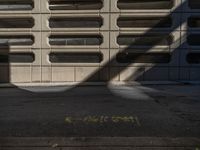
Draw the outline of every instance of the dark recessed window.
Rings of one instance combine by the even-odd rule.
[[[52,28],[98,28],[102,26],[103,22],[101,17],[81,17],[73,18],[59,17],[53,18],[53,17],[49,19],[49,26]]]
[[[132,46],[152,46],[156,45],[163,46],[168,46],[172,44],[173,40],[173,36],[165,34],[146,34],[144,35],[122,35],[118,36],[117,41],[118,44],[121,45],[127,45],[131,47]]]
[[[101,45],[102,43],[102,37],[98,35],[53,35],[49,37],[49,44],[52,45],[75,45],[73,46],[80,45]]]
[[[4,35],[6,36],[0,35],[0,46],[4,46],[19,45],[21,46],[26,45],[32,45],[34,42],[34,37],[31,35]]]
[[[18,18],[14,17],[16,18],[0,18],[0,28],[32,28],[34,25],[34,19],[32,18]]]
[[[187,62],[190,64],[200,64],[200,53],[189,53],[187,56]]]
[[[200,37],[200,34],[191,34],[187,36],[187,41],[189,45],[194,46],[199,46],[200,44],[200,39],[199,41]]]
[[[100,63],[103,59],[103,57],[101,53],[96,53],[92,52],[94,53],[88,52],[81,52],[77,53],[79,52],[69,53],[70,52],[66,53],[51,53],[49,56],[49,58],[50,62],[55,63]]]
[[[34,7],[34,2],[31,0],[1,0],[0,3],[0,11],[12,11],[10,10],[19,11],[32,10]]]
[[[198,0],[188,0],[189,6],[191,9],[200,9],[200,1]]]
[[[192,28],[199,28],[200,26],[200,17],[190,17],[188,20],[188,26]]]
[[[49,9],[52,10],[98,10],[102,8],[103,6],[102,0],[50,0],[49,3]]]
[[[174,0],[118,0],[118,8],[121,9],[134,9],[132,10],[137,9],[171,9],[174,5]]]
[[[168,28],[172,26],[172,21],[171,17],[120,17],[117,22],[117,24],[119,27],[130,28],[140,28],[147,27],[151,28],[149,27],[162,28]]]
[[[131,52],[129,53],[118,53],[116,58],[117,60],[117,62],[122,63],[169,63],[171,58],[171,55],[168,53],[135,53]]]
[[[28,45],[32,45],[34,42],[34,37],[31,35],[0,35],[0,46],[8,46],[15,45],[13,46],[17,45],[15,46],[21,45],[19,46]]]
[[[11,53],[9,54],[0,54],[0,63],[30,63],[34,62],[35,58],[33,53]]]

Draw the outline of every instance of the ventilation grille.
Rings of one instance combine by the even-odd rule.
[[[191,73],[194,67],[198,68],[200,64],[200,14],[200,0],[100,0],[0,0],[0,71],[7,75],[11,69],[12,82],[74,82],[82,82],[92,76],[90,80],[95,81],[106,81],[110,80],[125,81],[140,76],[140,80],[165,80],[172,79],[176,80],[184,78],[188,75],[190,79],[195,73]],[[0,82],[5,82],[3,78],[0,76]],[[200,73],[195,76],[200,80]]]
[[[174,1],[172,0],[119,0],[118,3],[118,8],[121,9],[171,9],[173,7],[174,3]]]
[[[23,11],[32,10],[34,7],[34,2],[31,0],[1,0],[0,3],[0,11],[13,11],[11,10],[16,11]]]
[[[200,53],[189,53],[187,56],[187,62],[190,64],[200,64]]]
[[[51,19],[50,17],[49,24],[50,28],[99,28],[103,25],[102,18],[98,17],[99,18],[91,17],[80,17],[72,18],[56,17],[52,17]]]
[[[11,53],[9,54],[0,54],[0,63],[33,63],[35,59],[34,54],[30,53]]]
[[[32,18],[19,18],[13,17],[15,18],[0,18],[0,28],[32,28],[34,25],[34,19]]]
[[[165,18],[161,17],[120,17],[117,22],[117,24],[119,27],[128,28],[146,28],[144,27],[153,28],[168,28],[172,27],[172,19],[169,17],[163,17]]]
[[[187,40],[188,44],[194,46],[200,46],[199,38],[200,40],[200,34],[190,34],[189,36],[188,34]]]
[[[102,41],[102,37],[98,35],[90,36],[92,35],[51,35],[49,38],[49,44],[52,45],[71,45],[75,46],[80,45],[101,45]]]
[[[6,35],[4,36],[0,35],[0,46],[7,46],[16,45],[14,46],[21,45],[19,46],[28,45],[32,45],[34,42],[34,37],[31,35]]]
[[[117,43],[120,45],[134,46],[154,46],[156,45],[167,46],[171,45],[173,41],[173,37],[169,35],[157,34],[147,34],[149,35],[145,34],[147,35],[120,35],[117,40]]]
[[[170,61],[170,57],[171,57],[169,53],[136,53],[130,52],[132,53],[119,53],[117,56],[117,61],[120,63],[169,63]]]
[[[200,9],[200,1],[196,0],[188,0],[189,4],[189,7],[192,9]]]
[[[49,58],[50,62],[55,63],[100,63],[103,59],[103,57],[101,53],[93,53],[89,52],[85,53],[81,52],[77,53],[78,52],[74,53],[69,53],[70,52],[66,53],[51,53],[49,56]]]
[[[200,26],[200,16],[198,17],[190,17],[188,20],[188,26],[192,28],[199,28]]]
[[[67,0],[69,1],[65,0],[50,0],[49,3],[49,9],[52,10],[98,10],[102,8],[103,4],[101,0]]]

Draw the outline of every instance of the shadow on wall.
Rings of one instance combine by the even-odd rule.
[[[181,39],[176,39],[173,33],[182,25],[187,22],[187,17],[182,17],[180,11],[180,10],[187,4],[183,3],[179,6],[168,15],[173,17],[172,21],[167,17],[163,20],[164,19],[159,20],[155,23],[151,24],[152,28],[147,31],[143,34],[130,36],[131,35],[120,35],[118,38],[118,43],[122,45],[130,45],[124,49],[121,49],[120,53],[117,54],[116,58],[114,57],[101,68],[92,74],[83,81],[81,82],[87,82],[94,81],[95,77],[99,76],[105,68],[109,68],[118,62],[118,66],[116,70],[109,74],[109,78],[110,80],[125,71],[126,77],[124,77],[126,81],[136,81],[151,80],[155,80],[157,74],[161,80],[163,75],[163,80],[179,80],[180,74],[180,60],[181,48],[184,43],[180,41],[186,38],[181,36]],[[19,56],[13,55],[9,53],[9,43],[4,38],[5,42],[0,53],[0,83],[6,83],[10,82],[10,75],[11,77],[9,62],[11,60],[15,61]],[[165,46],[165,49],[161,48],[160,51],[151,52],[155,45]],[[134,63],[131,69],[126,73],[126,69]],[[169,26],[169,29],[163,30],[165,27],[165,25]],[[146,26],[150,25],[147,18]],[[123,25],[122,21],[128,21],[121,19],[122,27]],[[173,23],[173,21],[177,21],[179,23]],[[179,13],[179,15],[174,15],[175,13]],[[145,27],[145,23],[141,24]],[[157,30],[159,27],[161,30]],[[176,32],[179,34],[181,32]]]
[[[187,4],[183,3],[168,15],[171,16],[175,13],[179,13],[178,18],[173,18],[171,25],[172,27],[168,30],[164,30],[162,31],[162,27],[163,23],[166,23],[166,20],[161,20],[152,26],[153,27],[143,34],[135,37],[135,34],[131,40],[131,36],[123,35],[121,37],[121,42],[118,38],[118,43],[129,45],[127,48],[121,50],[121,52],[117,54],[116,58],[113,58],[102,68],[97,71],[89,76],[84,82],[88,82],[93,80],[95,76],[97,76],[106,68],[108,68],[114,64],[118,61],[121,65],[115,72],[111,73],[109,79],[112,79],[127,69],[133,63],[137,64],[131,72],[125,72],[129,74],[125,81],[143,81],[144,79],[144,75],[150,77],[145,77],[147,81],[156,80],[156,76],[161,79],[163,75],[163,80],[170,80],[170,69],[174,74],[171,76],[176,76],[176,78],[172,78],[171,80],[178,81],[180,76],[180,59],[181,48],[185,43],[186,37],[183,37],[176,39],[173,33],[185,23],[187,22],[187,18],[182,17],[180,11],[180,10]],[[161,51],[154,52],[150,51],[157,45],[168,47],[166,49],[160,48]],[[173,21],[179,21],[176,25]],[[143,48],[140,47],[146,45],[148,45]],[[150,63],[149,67],[145,67]],[[161,30],[155,30],[160,28]],[[185,36],[187,36],[187,30]],[[129,42],[133,40],[135,42]],[[167,73],[167,79],[165,78]],[[156,71],[157,75],[155,73]]]
[[[7,46],[3,47],[1,47],[0,50],[0,83],[9,83],[10,81],[10,72],[9,57],[9,47]]]

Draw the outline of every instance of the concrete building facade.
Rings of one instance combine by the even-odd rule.
[[[124,81],[199,81],[200,79],[200,9],[200,3],[196,0],[0,0],[0,83],[46,83],[91,82]]]

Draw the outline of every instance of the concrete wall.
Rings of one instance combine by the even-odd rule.
[[[90,5],[90,10],[80,10],[86,7],[73,6],[69,8],[78,8],[78,10],[67,10],[67,5],[51,4],[51,9],[64,9],[62,10],[50,10],[48,0],[34,0],[34,8],[29,10],[17,10],[15,9],[23,6],[9,6],[9,8],[14,10],[6,10],[6,5],[0,7],[0,19],[4,20],[0,25],[0,37],[5,39],[0,40],[2,60],[8,54],[10,54],[10,61],[4,61],[0,62],[0,82],[23,83],[70,82],[109,81],[109,80],[120,81],[153,81],[151,80],[178,81],[184,80],[193,81],[200,80],[200,56],[195,53],[200,53],[199,48],[200,44],[194,44],[196,38],[191,36],[192,42],[189,46],[187,36],[192,33],[196,34],[200,33],[200,27],[199,23],[200,19],[196,18],[192,21],[192,27],[188,27],[188,21],[191,16],[195,16],[200,17],[200,4],[197,2],[190,1],[195,4],[188,4],[188,0],[174,0],[171,8],[170,1],[166,2],[145,4],[144,2],[125,5],[124,3],[119,4],[117,0],[103,0],[103,5],[101,9],[91,10],[97,6]],[[97,22],[93,22],[91,27],[87,23],[80,27],[67,27],[62,21],[63,18],[92,18],[91,21],[95,18],[102,19],[102,25],[98,27]],[[70,40],[66,41],[66,36],[74,36],[83,38],[85,34],[89,37],[98,36],[102,36],[102,41],[98,45],[91,44],[91,40],[76,41],[75,43],[83,42],[82,45],[69,44]],[[34,38],[32,44],[30,39],[22,39],[22,44],[16,44],[20,37],[16,36],[14,40],[4,40],[14,35],[32,35]],[[131,43],[126,45],[118,44],[118,36],[134,36],[130,41]],[[59,25],[60,28],[53,28],[49,26],[49,18],[59,18],[63,17]],[[60,53],[64,55],[64,53],[74,54],[63,58],[51,57],[57,61],[51,63],[48,55],[52,53]],[[115,59],[119,52],[126,54],[127,62],[121,63]],[[48,38],[55,34],[61,40],[54,44],[50,45]],[[155,53],[164,54],[170,54],[170,61],[163,63],[164,56],[154,56]],[[13,23],[7,18],[25,18],[25,24],[29,27],[23,28],[23,20],[14,20],[19,23]],[[30,54],[34,54],[34,61],[25,61],[27,56],[23,53]],[[96,61],[92,61],[99,56],[98,54],[102,55],[102,60]],[[195,59],[196,62],[188,63],[187,59]],[[119,27],[118,18],[122,18],[121,27]],[[167,41],[168,35],[173,38],[171,42]],[[34,24],[31,26],[30,18],[33,18]],[[168,17],[170,18],[167,23],[163,18]],[[89,53],[87,58],[83,53]],[[124,8],[119,10],[119,5]],[[187,56],[190,53],[196,54]],[[56,39],[51,39],[54,43]],[[94,42],[99,42],[97,38]],[[77,60],[73,61],[69,58]],[[81,57],[75,56],[76,54]],[[126,8],[127,6],[132,8]],[[170,25],[164,25],[165,23]]]

